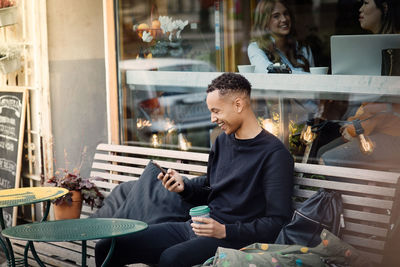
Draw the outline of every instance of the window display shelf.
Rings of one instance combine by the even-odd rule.
[[[252,85],[252,89],[257,89],[266,90],[278,96],[283,94],[289,97],[295,97],[308,98],[313,94],[330,93],[335,95],[344,94],[356,94],[400,96],[400,77],[388,76],[369,76],[347,75],[300,75],[292,74],[288,75],[282,74],[258,74],[250,73],[244,75]],[[144,71],[132,71],[126,70],[126,84],[131,85],[177,86],[194,87],[201,87],[205,88],[212,80],[221,74],[216,72],[166,72]]]

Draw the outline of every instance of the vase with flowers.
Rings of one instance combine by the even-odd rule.
[[[144,46],[142,46],[138,56],[140,58],[167,57],[175,57],[173,58],[181,57],[191,49],[191,46],[181,38],[181,32],[188,24],[188,20],[184,21],[179,19],[174,21],[171,17],[165,16],[159,16],[159,18],[152,21],[151,23],[151,27],[146,23],[142,23],[138,25],[134,25],[133,29],[144,42]]]
[[[70,192],[62,197],[53,200],[55,220],[79,218],[80,216],[82,205],[82,201],[86,203],[93,209],[94,207],[101,208],[104,197],[93,182],[90,179],[81,177],[78,169],[75,169],[71,172],[66,169],[61,169],[55,173],[55,175],[46,181],[46,185],[61,187],[69,190]]]

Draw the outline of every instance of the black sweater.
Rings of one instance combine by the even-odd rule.
[[[277,235],[282,227],[290,218],[292,213],[291,204],[291,199],[293,187],[293,158],[281,142],[273,135],[264,130],[253,139],[242,140],[236,139],[233,134],[228,136],[224,133],[218,137],[210,152],[208,164],[207,178],[201,187],[185,179],[185,189],[181,194],[184,199],[192,203],[199,205],[207,204],[210,208],[210,217],[226,226],[226,240],[236,240],[252,242],[274,242]]]

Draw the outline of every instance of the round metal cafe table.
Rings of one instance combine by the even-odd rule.
[[[91,240],[107,238],[112,238],[110,250],[102,266],[106,266],[113,252],[115,244],[115,237],[121,236],[141,231],[147,228],[148,226],[145,222],[127,219],[109,218],[88,218],[86,219],[77,219],[50,221],[20,225],[15,227],[8,228],[3,231],[3,235],[9,238],[28,241],[30,248],[35,259],[40,266],[45,266],[36,253],[33,242],[57,242],[82,241],[82,266],[86,266],[86,241]],[[27,261],[27,251],[24,256],[25,263]]]
[[[63,196],[69,192],[66,188],[52,187],[26,187],[22,188],[7,189],[0,190],[0,208],[12,207],[15,206],[31,204],[51,200]]]
[[[0,223],[2,234],[6,227],[3,215],[3,208],[13,207],[18,206],[32,204],[41,202],[45,202],[47,203],[45,212],[43,216],[43,220],[46,220],[51,205],[50,200],[52,200],[62,196],[70,192],[66,189],[57,187],[25,187],[23,188],[17,188],[0,190]],[[0,237],[0,244],[4,251],[8,262],[8,265],[15,266],[15,258],[13,252],[12,246],[8,238],[5,238],[5,242]]]

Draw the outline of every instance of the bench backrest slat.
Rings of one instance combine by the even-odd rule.
[[[395,189],[393,188],[383,187],[371,185],[355,184],[356,183],[341,182],[313,179],[295,177],[295,184],[306,186],[316,187],[320,187],[329,189],[352,192],[356,193],[371,194],[375,195],[384,196],[394,197],[395,193]]]
[[[390,220],[390,216],[388,215],[372,213],[372,212],[354,210],[352,209],[344,208],[343,212],[345,220],[347,219],[351,219],[360,220],[368,222],[374,222],[378,223],[389,224]]]
[[[192,152],[180,151],[174,150],[160,149],[143,147],[131,146],[111,145],[105,144],[99,144],[96,149],[100,151],[111,152],[116,152],[123,153],[140,155],[147,156],[151,155],[152,156],[156,156],[174,159],[181,159],[206,162],[208,161],[208,154],[204,153]]]
[[[366,247],[373,249],[382,250],[384,249],[384,243],[385,242],[372,239],[361,238],[356,236],[343,234],[345,235],[342,235],[342,239],[351,244],[355,246],[359,246]]]
[[[342,195],[344,207],[344,217],[346,226],[342,231],[342,239],[356,247],[375,262],[381,262],[385,242],[394,216],[390,213],[393,209],[397,186],[400,173],[377,171],[300,163],[295,163],[295,170],[294,207],[300,205],[302,201],[312,196],[318,188],[330,189],[339,191]],[[93,162],[91,176],[103,177],[103,181],[96,181],[97,185],[106,196],[119,183],[138,179],[151,158],[165,168],[173,168],[190,178],[205,174],[207,169],[208,154],[202,153],[133,146],[99,144]],[[91,211],[84,207],[87,216]]]
[[[147,164],[149,160],[147,159],[135,157],[134,156],[130,157],[125,156],[121,156],[110,154],[104,154],[96,153],[94,157],[95,160],[98,161],[112,162],[119,163],[123,163],[139,165],[143,165],[143,166],[147,165]]]
[[[352,231],[365,234],[369,234],[381,237],[386,237],[388,231],[386,228],[382,228],[366,225],[361,224],[357,223],[350,222],[346,222],[345,226],[347,231]]]
[[[118,187],[118,183],[112,183],[100,181],[96,181],[94,182],[97,187],[101,188],[108,189],[108,191],[112,191],[117,185]],[[103,191],[102,193],[104,193]]]
[[[344,192],[343,194],[342,192],[342,200],[344,204],[360,205],[361,202],[363,206],[374,208],[391,209],[392,209],[393,203],[393,201],[380,199],[365,197],[348,195],[348,192]],[[311,190],[302,189],[298,189],[296,186],[294,189],[294,195],[299,197],[308,198],[315,194],[315,191]]]
[[[331,166],[310,164],[302,163],[295,163],[295,171],[301,173],[311,173],[317,175],[328,175],[338,177],[356,179],[375,182],[378,181],[393,184],[397,184],[399,173],[391,172],[370,170],[362,169],[358,169],[346,167]]]
[[[97,171],[92,171],[91,173],[91,177],[95,177],[102,178],[106,180],[112,181],[120,182],[124,182],[134,180],[139,178],[139,176],[131,176],[123,175],[112,173],[103,172]]]
[[[140,176],[143,171],[143,168],[139,168],[127,166],[124,166],[115,164],[111,164],[94,162],[92,166],[92,169],[103,170],[110,171],[127,174],[136,175]]]

